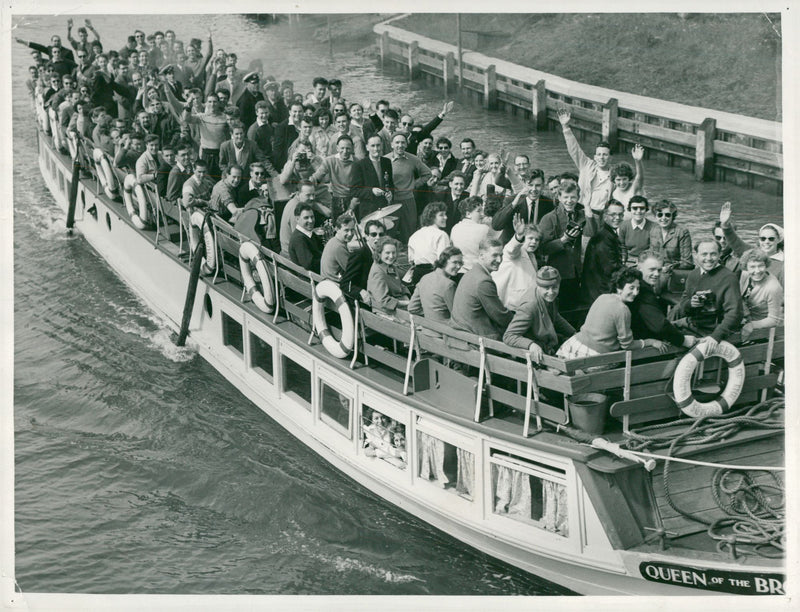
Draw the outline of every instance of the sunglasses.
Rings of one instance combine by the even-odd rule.
[[[381,237],[385,235],[384,232],[369,232],[368,236],[369,235],[371,237]]]
[[[715,240],[720,241],[724,240],[725,239],[724,235],[719,235],[715,234],[714,237]]]
[[[778,239],[774,236],[759,236],[759,240],[763,242],[767,241],[772,242],[774,242]]]
[[[670,218],[674,215],[670,212],[658,212],[657,214],[656,212],[656,217],[661,218]]]

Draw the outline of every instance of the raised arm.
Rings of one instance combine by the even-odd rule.
[[[644,176],[642,159],[644,154],[644,149],[640,144],[636,144],[631,151],[631,155],[634,161],[636,175],[635,175],[632,186],[632,191],[633,195],[642,195],[644,188]]]
[[[720,217],[720,225],[731,249],[735,254],[741,256],[749,247],[738,235],[735,230],[731,221],[732,211],[732,207],[730,202],[726,202],[721,206]]]
[[[571,114],[570,110],[566,108],[562,108],[558,110],[558,119],[562,126],[562,130],[567,148],[569,154],[579,171],[588,163],[592,161],[584,153],[579,144],[569,125]]]

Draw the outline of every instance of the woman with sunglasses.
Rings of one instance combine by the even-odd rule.
[[[688,229],[676,224],[677,208],[671,201],[665,199],[658,202],[654,205],[654,212],[656,223],[650,233],[650,249],[660,254],[664,261],[664,271],[666,275],[674,269],[685,270],[690,270],[694,268],[692,249],[692,240]]]
[[[757,248],[764,252],[770,259],[770,272],[784,287],[784,232],[782,227],[773,223],[766,223],[759,230]],[[740,256],[750,248],[737,234],[731,220],[732,212],[731,202],[727,202],[721,207],[720,216],[720,226],[723,230],[724,236],[733,252]]]

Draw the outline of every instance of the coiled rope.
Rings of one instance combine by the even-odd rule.
[[[725,415],[704,417],[696,419],[682,419],[666,424],[651,426],[627,433],[626,448],[639,451],[669,448],[664,460],[663,482],[666,501],[672,509],[687,519],[708,526],[708,535],[717,542],[718,551],[727,551],[735,558],[741,546],[745,546],[754,553],[766,557],[781,557],[785,550],[785,485],[774,472],[767,469],[742,469],[747,467],[719,466],[712,475],[711,491],[716,504],[727,516],[714,520],[706,520],[679,507],[672,498],[669,484],[670,466],[676,460],[670,459],[681,446],[704,444],[728,438],[743,429],[782,430],[784,426],[785,399],[777,397],[765,402],[736,410]],[[755,476],[759,473],[767,473],[773,483],[756,482]],[[674,429],[689,424],[687,428]]]

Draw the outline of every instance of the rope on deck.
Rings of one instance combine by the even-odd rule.
[[[670,507],[685,518],[708,526],[708,536],[717,541],[717,550],[728,552],[734,559],[743,551],[770,558],[783,556],[785,549],[785,487],[775,471],[782,468],[717,464],[671,457],[680,446],[703,444],[728,438],[743,429],[783,429],[785,404],[784,397],[777,397],[756,405],[739,409],[725,415],[682,420],[665,425],[655,425],[627,434],[626,447],[649,456],[658,457],[640,449],[668,448],[666,456],[659,456],[664,460],[663,479],[665,498]],[[679,507],[671,497],[669,479],[670,467],[673,462],[693,463],[717,468],[711,478],[711,491],[716,504],[727,516],[714,520],[706,520]],[[767,472],[773,483],[756,483],[754,472]],[[675,431],[674,426],[688,422],[689,426]],[[667,428],[673,430],[661,433],[657,431]]]

